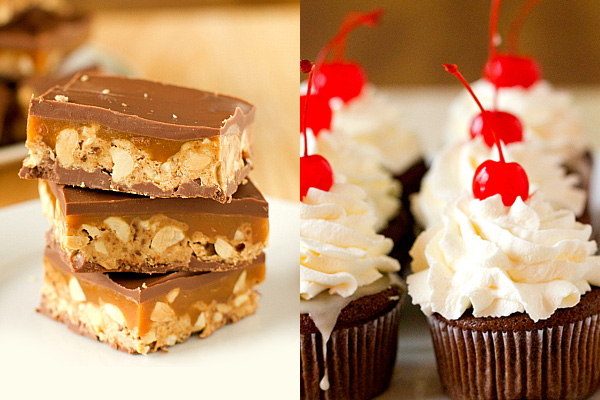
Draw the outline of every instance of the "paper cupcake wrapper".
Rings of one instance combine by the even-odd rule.
[[[599,315],[592,315],[578,322],[532,331],[491,331],[483,332],[452,326],[434,316],[429,319],[440,378],[445,392],[453,399],[584,399],[591,395],[598,387],[600,380],[600,336]]]
[[[383,316],[356,327],[334,331],[328,343],[327,354],[327,371],[330,388],[322,391],[319,385],[324,375],[324,368],[322,338],[320,332],[309,334],[301,334],[301,398],[306,400],[319,399],[325,400],[342,399],[362,400],[371,398],[382,392],[388,387],[393,370],[397,350],[399,317],[402,301],[399,301],[395,308]]]

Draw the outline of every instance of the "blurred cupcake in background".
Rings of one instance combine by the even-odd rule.
[[[490,27],[490,55],[484,69],[484,76],[472,84],[473,90],[486,108],[508,112],[518,117],[523,125],[523,141],[539,146],[543,151],[559,158],[568,171],[580,175],[580,186],[588,191],[592,164],[589,139],[583,125],[579,111],[575,106],[572,97],[568,92],[556,89],[547,81],[543,79],[541,68],[535,59],[518,54],[518,37],[525,19],[539,1],[527,1],[512,22],[508,38],[508,51],[502,53],[497,49],[499,41],[497,26],[501,0],[492,0],[492,7]],[[446,129],[446,141],[450,143],[462,141],[478,111],[476,105],[472,102],[468,93],[464,91],[451,103]]]
[[[408,196],[418,188],[425,169],[421,147],[414,133],[404,125],[401,113],[391,96],[367,83],[366,75],[359,64],[345,59],[344,52],[347,35],[358,26],[374,26],[382,15],[382,10],[375,10],[369,13],[351,12],[344,18],[338,33],[321,51],[316,63],[317,67],[313,95],[330,110],[331,116],[327,124],[321,126],[322,130],[310,129],[314,136],[314,151],[328,158],[335,170],[345,175],[348,182],[361,186],[367,193],[367,202],[371,205],[377,219],[375,225],[376,230],[393,239],[395,244],[391,254],[403,264],[408,264],[408,250],[414,240],[412,217],[409,212]],[[326,60],[331,55],[332,60]]]
[[[423,228],[431,227],[441,222],[444,208],[457,197],[472,190],[472,179],[477,167],[487,159],[499,160],[496,147],[490,148],[481,137],[470,139],[447,146],[434,158],[430,169],[426,174],[418,194],[413,195],[411,207],[418,225]],[[547,194],[545,199],[557,208],[564,208],[573,211],[579,221],[590,223],[585,191],[578,187],[579,178],[572,174],[568,175],[562,166],[559,158],[525,142],[515,142],[502,146],[507,161],[520,163],[527,172],[530,180],[530,194],[540,191]]]
[[[586,192],[579,187],[580,178],[574,174],[567,174],[560,157],[547,151],[537,144],[523,140],[523,126],[519,119],[512,114],[502,111],[487,111],[470,86],[454,66],[446,65],[447,70],[455,74],[464,85],[472,103],[478,108],[479,112],[474,118],[471,126],[465,130],[462,141],[447,145],[434,158],[431,168],[426,174],[419,193],[412,196],[412,210],[420,227],[427,228],[441,222],[443,211],[448,203],[464,193],[472,191],[472,182],[477,168],[487,159],[499,160],[499,152],[495,142],[502,146],[503,154],[507,161],[519,163],[528,173],[529,185],[529,194],[541,191],[547,194],[547,200],[557,208],[565,208],[573,211],[580,221],[590,223]],[[470,135],[470,140],[465,139]]]

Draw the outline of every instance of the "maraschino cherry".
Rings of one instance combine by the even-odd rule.
[[[314,187],[326,191],[330,189],[333,184],[333,171],[328,161],[323,157],[319,155],[308,155],[308,147],[306,129],[309,122],[309,102],[312,110],[313,95],[308,95],[301,107],[301,131],[304,141],[304,154],[300,159],[300,200],[302,201],[308,192],[309,188]],[[301,71],[305,73],[309,72],[307,93],[311,94],[314,65],[306,60],[301,60]],[[323,121],[325,118],[315,116],[313,121]],[[331,110],[329,115],[331,118]]]
[[[477,115],[472,122],[470,129],[471,139],[482,135],[487,146],[491,148],[495,144],[493,130],[487,123],[491,123],[495,131],[500,135],[499,139],[505,144],[523,141],[523,128],[519,119],[515,116],[507,112],[493,110],[483,112]],[[484,112],[487,118],[483,116]]]
[[[491,148],[495,142],[495,135],[500,140],[506,144],[523,141],[523,128],[521,122],[517,117],[510,113],[496,110],[489,111],[485,110],[469,84],[461,74],[457,74],[456,66],[449,64],[443,64],[447,71],[455,75],[462,83],[473,98],[482,112],[476,116],[471,124],[470,131],[471,139],[482,135],[487,146]]]
[[[497,47],[499,41],[497,31],[497,25],[501,0],[493,0],[492,5],[490,23],[490,43],[489,58],[484,67],[484,77],[497,88],[502,88],[520,86],[524,88],[529,88],[541,79],[541,68],[535,59],[519,55],[517,49],[518,37],[523,24],[525,20],[530,13],[541,0],[529,0],[524,4],[516,18],[512,22],[509,35],[509,51],[505,54],[499,53]]]
[[[347,37],[353,30],[360,26],[373,26],[377,24],[383,12],[380,8],[368,13],[354,12],[349,13],[344,19],[337,34],[320,52],[315,63],[317,67],[317,73],[315,79],[315,85],[318,93],[328,100],[332,98],[339,97],[346,103],[360,95],[367,81],[366,74],[359,64],[344,59]],[[333,52],[333,60],[330,62],[324,62],[331,52]]]
[[[524,201],[528,200],[529,193],[529,182],[525,170],[516,162],[506,163],[497,133],[501,133],[495,129],[498,127],[488,118],[489,114],[483,108],[481,104],[458,69],[456,65],[450,64],[443,64],[446,70],[456,76],[465,86],[473,96],[478,105],[482,111],[481,115],[486,125],[491,127],[490,131],[499,153],[500,161],[487,160],[480,165],[475,172],[472,184],[473,193],[475,198],[482,200],[497,194],[501,195],[504,206],[512,206],[518,196]]]

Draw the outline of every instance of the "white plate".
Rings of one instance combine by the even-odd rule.
[[[45,230],[50,226],[42,215],[39,201],[32,201],[0,210],[0,345],[0,398],[9,399],[34,398],[92,398],[169,398],[184,394],[203,399],[234,399],[238,398],[293,399],[298,397],[299,362],[298,273],[299,245],[299,209],[296,204],[270,198],[270,244],[267,250],[267,278],[260,288],[262,295],[257,313],[235,324],[222,328],[206,339],[192,337],[186,342],[169,348],[167,353],[154,353],[147,356],[130,355],[111,349],[108,345],[71,333],[66,326],[34,312],[39,303]]]

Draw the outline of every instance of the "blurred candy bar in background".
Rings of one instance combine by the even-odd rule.
[[[90,28],[90,15],[80,13],[64,0],[3,0],[0,4],[0,146],[25,140],[25,128],[28,103],[31,96],[45,91],[49,88],[66,80],[77,71],[66,71],[60,67],[68,56],[80,47],[88,39]]]

